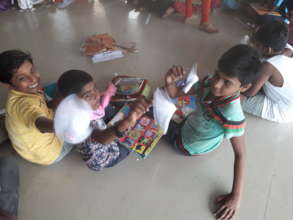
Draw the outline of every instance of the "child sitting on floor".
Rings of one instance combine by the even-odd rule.
[[[252,42],[266,60],[263,64],[262,67],[260,76],[250,89],[243,94],[249,98],[244,102],[243,107],[244,111],[259,117],[276,122],[280,123],[293,121],[293,75],[291,71],[293,64],[293,48],[289,45],[287,45],[288,35],[288,31],[285,24],[274,21],[275,22],[268,23],[260,27],[258,31],[253,36]]]
[[[166,137],[168,141],[174,146],[177,151],[187,156],[198,155],[204,155],[219,148],[224,139],[230,139],[235,156],[234,169],[234,179],[231,193],[220,197],[216,200],[222,205],[215,213],[216,219],[227,220],[233,218],[239,206],[242,192],[244,173],[244,169],[246,161],[244,137],[245,117],[241,107],[240,98],[240,93],[245,91],[249,88],[256,78],[261,65],[257,51],[250,47],[245,45],[237,45],[226,52],[218,61],[218,68],[213,76],[205,79],[195,84],[188,95],[195,95],[198,102],[197,106],[194,112],[189,115],[184,122],[180,125],[171,122]],[[177,85],[179,81],[185,78],[183,68],[178,65],[169,70],[165,77],[165,88],[171,98],[182,96],[187,96]]]
[[[5,122],[9,137],[13,147],[19,155],[30,162],[42,165],[49,165],[59,161],[70,152],[72,146],[59,140],[54,133],[52,118],[53,118],[53,111],[48,108],[40,83],[40,74],[34,69],[33,60],[30,54],[17,50],[11,50],[0,53],[0,81],[8,86],[10,90],[8,96],[6,103],[6,115]]]
[[[179,12],[182,13],[185,17],[184,22],[186,23],[190,23],[191,18],[192,20],[193,15],[197,10],[201,8],[201,19],[199,29],[204,31],[208,33],[217,33],[218,29],[216,28],[210,23],[209,18],[210,13],[212,8],[217,7],[219,4],[219,0],[185,0],[185,3],[179,1],[175,1],[174,5],[169,7],[165,12],[163,16],[164,19],[175,12]]]
[[[89,168],[96,171],[99,171],[105,168],[113,167],[123,160],[129,155],[130,151],[126,148],[114,140],[123,137],[126,131],[135,125],[137,121],[148,109],[148,102],[143,99],[135,105],[128,117],[123,120],[116,126],[107,128],[107,127],[103,119],[109,118],[115,115],[108,109],[106,109],[105,114],[101,114],[100,108],[102,96],[98,89],[98,88],[91,75],[81,70],[69,70],[61,75],[58,81],[57,86],[61,96],[66,97],[73,94],[86,101],[91,107],[93,111],[93,115],[91,123],[91,126],[95,129],[90,137],[85,141],[77,146],[80,153]],[[98,109],[98,115],[96,113]],[[109,86],[113,86],[113,84]]]

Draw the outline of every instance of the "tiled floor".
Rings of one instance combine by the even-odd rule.
[[[114,72],[145,77],[149,79],[154,87],[161,85],[163,81],[163,75],[172,64],[180,64],[188,68],[194,62],[198,62],[201,75],[205,75],[214,71],[218,57],[227,49],[240,41],[247,30],[229,14],[217,10],[213,16],[213,22],[222,30],[219,34],[209,35],[197,30],[198,18],[190,25],[182,25],[180,15],[163,20],[153,15],[149,24],[145,24],[148,13],[142,13],[137,20],[128,18],[129,8],[120,0],[97,0],[90,3],[81,0],[64,10],[58,10],[53,6],[49,8],[39,8],[34,13],[11,11],[0,13],[1,43],[1,50],[16,48],[30,51],[33,55],[35,63],[41,73],[44,84],[55,81],[62,72],[69,69],[83,69],[93,74],[101,88],[112,78]],[[211,213],[213,198],[220,193],[225,193],[231,190],[233,162],[232,148],[228,142],[224,143],[220,150],[205,157],[188,158],[177,154],[162,140],[146,160],[137,160],[136,154],[131,156],[119,166],[98,173],[88,170],[75,151],[60,163],[50,167],[41,167],[28,163],[16,156],[20,166],[21,180],[19,215],[19,220],[84,220],[97,219],[112,220],[116,219],[129,220],[192,220],[196,219],[205,220],[214,219]],[[293,125],[279,125],[248,116],[247,140],[248,156],[246,182],[241,207],[236,219],[247,220],[291,220],[293,175],[291,169],[291,158],[293,158],[293,149],[291,145]],[[104,63],[94,64],[80,52],[79,48],[87,35],[106,32],[112,34],[119,43],[135,41],[140,51],[136,54],[131,54],[122,59]],[[0,153],[11,154],[12,152],[7,144],[0,147]],[[0,107],[4,106],[6,90],[1,87]]]

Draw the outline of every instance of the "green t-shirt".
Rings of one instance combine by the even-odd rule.
[[[210,81],[208,78],[202,82],[195,85],[196,89],[196,96],[198,101],[196,110],[188,116],[181,130],[182,139],[182,143],[185,149],[192,155],[208,153],[219,147],[224,138],[229,139],[233,137],[244,135],[245,118],[240,101],[240,95],[226,97],[222,97],[212,102],[203,101],[210,92]]]

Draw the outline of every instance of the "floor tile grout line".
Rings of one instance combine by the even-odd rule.
[[[273,174],[272,174],[269,187],[266,199],[266,203],[265,208],[263,220],[266,220],[266,216],[267,216],[268,209],[270,202],[272,187],[273,181],[276,175],[274,171]]]

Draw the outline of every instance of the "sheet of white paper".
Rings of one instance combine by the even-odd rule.
[[[166,134],[169,126],[170,121],[177,108],[165,90],[161,88],[157,88],[155,92],[154,91],[153,102],[153,112],[155,121],[156,121],[163,130],[164,132],[164,134]]]
[[[183,92],[186,93],[190,90],[193,85],[199,80],[197,73],[197,64],[194,64],[187,77],[185,82],[185,86],[183,88]]]
[[[115,50],[113,51],[108,51],[100,53],[95,54],[92,58],[92,62],[95,63],[99,62],[103,62],[112,60],[124,57],[123,52],[119,50]]]
[[[81,143],[87,138],[88,138],[92,131],[93,130],[90,126],[91,118],[91,107],[83,100],[79,98],[75,95],[70,95],[63,100],[58,106],[54,118],[54,127],[56,135],[61,139],[68,143],[75,144]]]

